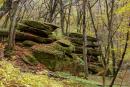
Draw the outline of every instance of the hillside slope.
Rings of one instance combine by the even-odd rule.
[[[57,78],[51,77],[44,73],[43,75],[37,74],[32,73],[22,72],[17,68],[15,68],[8,60],[8,62],[4,60],[0,61],[0,87],[98,87],[97,83],[93,81],[87,81],[87,80],[72,76],[65,74],[62,73],[61,75],[59,72],[59,78]],[[60,79],[64,77],[68,77],[65,79]]]

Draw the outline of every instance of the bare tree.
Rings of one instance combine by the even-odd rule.
[[[49,3],[49,10],[50,8],[49,13],[49,17],[48,22],[51,22],[49,23],[53,22],[54,15],[58,4],[57,5],[58,1],[59,0],[50,0]]]
[[[129,30],[126,35],[126,41],[123,53],[120,61],[117,69],[111,83],[109,87],[113,87],[115,81],[119,71],[121,67],[124,60],[125,55],[128,47],[129,35]]]
[[[6,49],[5,54],[6,56],[10,56],[11,53],[14,47],[15,43],[15,35],[17,20],[17,14],[19,14],[20,9],[18,9],[18,6],[20,2],[20,0],[17,1],[13,2],[12,3],[12,7],[11,5],[12,8],[9,13],[10,19],[9,32],[8,40],[8,44],[5,49]]]
[[[88,68],[87,55],[87,45],[86,47],[87,43],[87,39],[86,26],[86,0],[83,0],[83,21],[82,19],[83,23],[83,58],[85,63],[84,67],[85,73],[85,77],[88,78]]]
[[[69,9],[68,16],[66,26],[66,35],[68,35],[68,34],[70,23],[71,20],[70,19],[72,6],[72,0],[69,1],[69,6],[68,11]]]
[[[65,17],[64,10],[64,4],[62,0],[59,0],[60,8],[60,20],[61,24],[62,34],[65,34],[64,27],[64,21]]]

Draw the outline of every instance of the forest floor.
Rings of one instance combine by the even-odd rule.
[[[55,86],[58,87],[101,87],[102,83],[102,78],[101,76],[93,75],[89,75],[89,80],[86,80],[80,77],[73,76],[69,75],[64,72],[62,72],[57,76],[58,75],[53,75],[52,71],[50,74],[51,75],[49,75],[49,73],[50,72],[46,67],[44,64],[40,64],[40,63],[36,65],[31,65],[27,63],[24,62],[22,58],[22,56],[27,55],[25,54],[29,54],[31,53],[27,48],[16,46],[15,48],[16,52],[15,50],[15,55],[11,56],[10,60],[8,60],[7,65],[11,63],[12,64],[14,68],[12,69],[18,68],[20,72],[25,74],[30,73],[31,75],[31,72],[34,76],[36,75],[38,76],[43,75],[43,77],[45,76],[48,82],[49,80],[50,82],[53,78],[54,83],[57,82],[59,82],[56,84],[61,84],[62,82],[62,86]],[[126,70],[128,69],[124,70],[123,70],[119,73],[115,83],[115,86],[113,87],[130,87],[130,70]],[[112,78],[110,77],[106,77],[106,83],[107,87],[109,86]],[[0,77],[4,78],[1,75],[2,71],[1,73],[1,66],[0,69]],[[26,82],[23,84],[31,84],[31,81],[27,83]],[[5,73],[7,73],[8,76],[9,75],[8,72],[11,72],[9,71]],[[46,86],[49,87],[56,87],[54,86]],[[37,86],[29,86],[32,87],[37,87]],[[48,74],[50,77],[49,78],[48,80],[47,77],[48,79]],[[33,79],[29,77],[28,77],[28,79]],[[5,59],[2,61],[1,62],[5,61]],[[22,80],[24,79],[20,80],[20,81],[24,81]],[[38,87],[42,87],[43,86],[39,86]],[[36,80],[37,82],[37,77]],[[10,87],[12,86],[7,86]],[[6,69],[4,70],[6,71]],[[53,84],[52,82],[51,84]],[[35,85],[34,83],[33,85]],[[10,74],[11,76],[11,73]]]
[[[92,80],[85,80],[85,79],[74,76],[72,76],[63,72],[61,73],[60,71],[59,73],[55,75],[51,72],[49,74],[49,71],[47,70],[40,71],[36,73],[22,71],[21,72],[19,68],[15,68],[18,66],[12,64],[12,62],[11,61],[3,60],[1,61],[0,62],[0,87],[101,87],[98,85],[100,85],[99,83]]]
[[[48,74],[49,72],[48,70],[44,69],[40,71],[39,69],[38,71],[38,67],[40,66],[35,67],[35,68],[32,66],[31,66],[24,64],[21,65],[21,66],[20,66],[14,65],[14,61],[12,62],[13,61],[8,61],[7,64],[8,66],[8,62],[12,64],[16,67],[19,67],[20,70],[20,68],[25,68],[26,72],[21,69],[20,72],[25,74],[29,73],[30,75],[32,72],[33,76],[37,75],[35,76],[40,76],[42,75],[45,80],[46,78],[48,82],[49,81],[53,80],[51,84],[58,84],[60,84],[56,86],[56,87],[60,87],[64,86],[62,87],[101,87],[102,83],[102,77],[100,76],[93,75],[89,75],[89,79],[88,77],[89,80],[82,79],[82,78],[69,75],[63,72],[61,72],[57,75],[56,76],[52,74],[54,73],[50,73],[50,75]],[[125,71],[125,70],[121,72],[120,72],[117,78],[114,86],[112,87],[130,87],[130,71]],[[111,81],[111,77],[106,77],[106,84],[107,86],[105,87],[109,87],[109,85]],[[25,84],[29,84],[32,82],[27,82],[29,83],[23,83]],[[48,87],[55,87],[55,86],[47,86]],[[29,77],[28,78],[28,79],[32,79],[33,82],[33,79]],[[37,86],[30,86],[33,87],[37,87]],[[34,79],[37,81],[37,78]],[[42,87],[43,86],[39,86],[38,87]],[[56,80],[57,83],[55,83]],[[62,86],[61,86],[60,85],[62,84]],[[22,63],[21,61],[20,63]],[[30,68],[32,67],[34,68]],[[24,65],[24,66],[23,66],[22,65],[23,65]],[[26,65],[26,67],[25,66],[25,65]],[[27,69],[29,70],[26,70]],[[54,80],[54,83],[53,82]]]
[[[116,87],[130,87],[130,71],[128,70],[124,70],[120,71],[116,79],[115,84]],[[89,80],[92,80],[100,83],[104,83],[102,81],[102,77],[100,76],[90,75],[89,78]],[[112,79],[112,77],[106,77],[106,85],[109,86]]]
[[[40,71],[42,71],[46,70],[46,67],[42,64],[38,64],[37,66],[33,66],[25,63],[20,59],[16,59],[15,62],[13,59],[12,62],[13,64],[19,67],[20,67],[21,71],[24,72],[31,72],[40,73]],[[130,70],[126,70],[128,69],[124,70],[121,70],[119,73],[117,78],[115,82],[115,87],[130,87],[130,83],[129,85],[130,81]],[[101,76],[91,75],[89,77],[90,82],[91,81],[98,82],[99,84],[97,85],[102,85],[102,77]],[[106,77],[106,85],[109,86],[112,78],[110,77]]]

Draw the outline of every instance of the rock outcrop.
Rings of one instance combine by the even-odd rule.
[[[53,38],[52,32],[54,32],[58,27],[55,25],[48,23],[42,23],[35,21],[24,20],[17,25],[16,38],[15,37],[16,42],[22,42],[23,45],[32,51],[32,55],[21,59],[27,63],[30,64],[34,64],[38,62],[42,63],[51,70],[54,71],[70,71],[70,72],[75,74],[78,73],[83,72],[84,68],[84,64],[82,56],[83,51],[83,43],[82,34],[76,33],[70,33],[68,37],[65,37],[59,40],[54,37]],[[100,56],[101,52],[98,48],[99,46],[97,43],[98,39],[93,37],[87,36],[88,44],[86,45],[88,48],[88,55],[89,68],[90,72],[95,74],[99,72],[101,67],[100,64],[95,64],[99,62],[98,60],[98,56]],[[0,36],[8,37],[8,31],[0,31]]]
[[[89,70],[90,72],[95,74],[99,72],[101,70],[102,66],[101,61],[99,61],[98,56],[102,55],[101,54],[101,50],[99,50],[99,48],[98,39],[90,36],[87,36],[87,46],[86,44],[87,50],[87,54],[88,60]],[[79,33],[70,33],[68,37],[68,38],[72,43],[75,47],[75,51],[74,49],[73,53],[80,55],[81,59],[82,58],[83,50],[83,35]]]

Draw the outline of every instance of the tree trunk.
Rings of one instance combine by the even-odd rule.
[[[64,17],[65,19],[64,10],[64,5],[62,0],[59,0],[60,8],[60,18],[61,26],[62,34],[64,35],[65,34],[64,27]]]
[[[116,71],[111,83],[109,87],[113,87],[115,81],[119,71],[121,67],[126,53],[128,45],[129,37],[129,32],[128,30],[126,37],[126,41],[123,53],[121,59],[119,63],[118,68]]]
[[[86,0],[83,0],[83,21],[82,19],[83,23],[83,58],[85,63],[84,67],[85,75],[86,80],[88,77],[88,68],[87,55],[87,46],[86,48],[87,43],[87,39],[86,35],[87,37],[86,32]]]
[[[17,8],[18,10],[19,1],[15,2],[13,5],[13,10],[12,8],[11,13],[10,17],[11,15],[10,20],[11,22],[9,28],[9,34],[8,47],[7,45],[8,49],[12,50],[14,46],[15,42],[15,29],[17,22],[17,15],[18,11]]]

